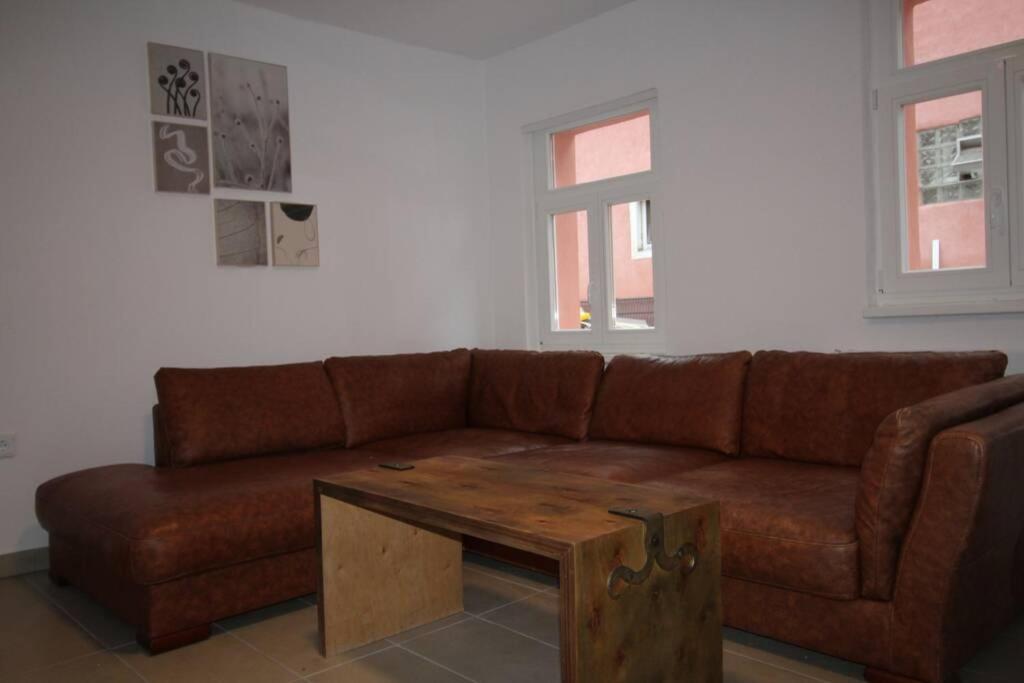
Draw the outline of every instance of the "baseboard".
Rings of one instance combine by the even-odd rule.
[[[0,579],[48,569],[49,565],[48,547],[42,547],[0,555]]]

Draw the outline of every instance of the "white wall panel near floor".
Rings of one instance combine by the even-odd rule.
[[[111,462],[152,462],[150,407],[155,400],[152,375],[162,365],[195,366],[302,361],[336,354],[422,350],[489,343],[491,336],[487,298],[486,172],[483,145],[482,66],[479,62],[302,21],[224,0],[4,0],[0,9],[0,145],[4,167],[0,195],[0,433],[17,432],[19,453],[14,460],[0,460],[0,555],[46,544],[33,512],[33,490],[42,480],[72,470]],[[147,40],[282,64],[288,67],[294,171],[293,201],[319,204],[322,264],[318,269],[218,268],[215,264],[211,198],[154,193],[146,57]],[[225,191],[218,196],[278,200],[289,196]]]
[[[487,61],[487,123],[497,345],[509,346],[536,343],[530,228],[528,153],[521,126],[652,88],[659,92],[656,159],[661,185],[661,223],[655,225],[655,249],[665,250],[667,352],[680,353],[745,348],[832,350],[1000,348],[1011,353],[1011,370],[1024,371],[1024,315],[1003,315],[864,320],[862,316],[867,283],[865,249],[868,219],[868,63],[866,4],[853,0],[639,0]]]

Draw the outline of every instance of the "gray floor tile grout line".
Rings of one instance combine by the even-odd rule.
[[[730,651],[731,655],[754,662],[758,664],[776,669],[805,679],[817,683],[831,683],[824,679],[799,671],[783,666],[777,663],[766,662],[766,661],[734,651]]]
[[[112,651],[110,652],[127,668],[133,673],[142,681],[145,683],[149,683],[148,679],[140,672],[120,655],[116,652]]]
[[[513,584],[517,586],[538,592],[544,592],[548,588],[537,588],[536,585],[531,585],[525,582],[512,579],[502,576],[496,572],[481,569],[476,566],[466,566],[465,563],[462,569],[474,572],[509,583]]]
[[[397,648],[411,654],[453,674],[471,683],[478,683],[477,681],[447,666],[413,650],[405,647],[401,644],[396,644]]]
[[[33,585],[30,581],[23,580],[33,591],[42,597],[47,602],[61,612],[75,624],[99,646],[101,650],[109,650],[100,638],[98,637],[68,610],[55,599],[42,590]]]
[[[218,624],[214,622],[213,627],[222,633],[231,637],[264,657],[275,664],[279,666],[288,673],[299,678],[303,678],[303,674],[292,669],[274,657],[264,652],[257,647],[240,636]]]
[[[500,623],[489,620],[480,616],[475,616],[475,618],[482,622],[493,625],[523,637],[529,639],[553,649],[557,651],[561,648],[543,640],[517,630]]]
[[[783,655],[751,646],[742,646],[755,651],[747,652],[729,646],[734,644],[730,641],[723,638],[723,652],[770,666],[774,668],[792,672],[809,678],[813,680],[819,680],[825,683],[836,683],[816,675],[790,668],[787,664],[797,661]],[[854,681],[858,682],[862,679],[860,675],[853,676],[834,671],[828,672],[845,681]],[[808,666],[819,668],[818,666],[809,662],[802,662]],[[772,655],[775,659],[771,661],[761,657]]]
[[[463,623],[473,618],[473,615],[467,612],[465,617],[454,622],[429,631],[400,642],[391,638],[384,639],[396,646],[399,646],[405,643],[413,642],[427,636],[435,634]]]
[[[398,648],[398,644],[386,639],[377,642],[387,642],[388,645],[372,651],[332,665],[322,669],[310,673],[305,680],[314,678],[329,671],[334,670],[392,649]]]
[[[476,613],[476,614],[468,612],[466,613],[478,617],[490,614],[497,611],[516,604],[526,601],[535,597],[536,597],[542,593],[532,593],[534,594],[527,595],[517,599],[488,609],[482,612]]]

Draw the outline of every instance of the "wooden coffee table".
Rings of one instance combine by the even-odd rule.
[[[719,519],[718,503],[676,495],[672,491],[461,457],[441,457],[413,462],[411,469],[368,468],[314,481],[321,571],[318,591],[321,649],[326,657],[462,611],[462,535],[466,535],[558,560],[560,582],[560,641],[562,680],[574,682],[718,682],[722,680]]]

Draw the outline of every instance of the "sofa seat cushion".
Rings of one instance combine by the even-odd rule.
[[[496,459],[500,462],[548,470],[552,472],[586,475],[627,483],[637,483],[664,478],[673,475],[726,461],[725,456],[708,450],[611,441],[589,441],[502,455]]]
[[[36,500],[37,516],[49,533],[105,556],[103,565],[139,584],[147,585],[259,558],[314,547],[313,479],[376,463],[375,454],[336,450],[325,450],[219,463],[182,469],[156,468],[139,464],[121,464],[83,470],[55,478],[38,487]]]
[[[473,428],[465,428],[419,434],[377,441],[364,445],[356,450],[385,453],[396,459],[420,458],[447,455],[474,457],[489,457],[567,443],[572,440],[563,437],[510,430]]]
[[[368,356],[336,357],[325,360],[325,368],[336,391],[345,421],[347,437],[346,445],[351,448],[373,441],[419,433],[465,427],[471,356],[467,348],[442,352]]]
[[[747,458],[699,469],[648,484],[669,487],[682,493],[721,501],[723,575],[836,599],[855,599],[860,593],[858,543],[855,528],[855,502],[860,474],[857,469],[770,459]]]
[[[716,450],[728,454],[737,454],[739,447],[741,413],[746,376],[751,354],[743,352],[678,357],[617,355],[607,366],[598,390],[589,431],[590,438],[663,444]]]

